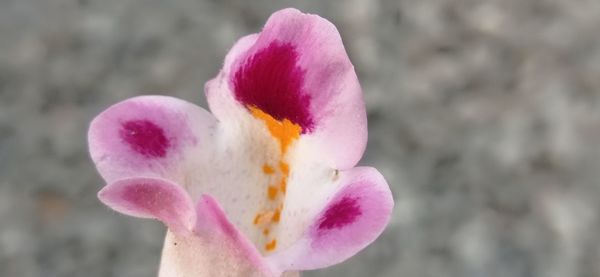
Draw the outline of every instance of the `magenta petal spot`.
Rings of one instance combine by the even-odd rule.
[[[329,207],[319,221],[318,230],[327,230],[336,228],[340,228],[354,222],[358,216],[362,215],[358,202],[358,198],[345,197],[340,200]]]
[[[169,141],[165,135],[163,129],[148,120],[131,120],[133,121],[128,121],[122,124],[120,132],[120,137],[135,151],[147,157],[156,158],[160,158],[165,156],[169,145]]]
[[[284,44],[273,41],[269,46],[249,57],[241,63],[239,68],[232,77],[236,100],[242,102],[247,107],[256,107],[279,120],[287,119],[301,126],[304,134],[313,128],[314,122],[309,110],[311,97],[303,91],[304,79],[305,72],[297,66],[298,54],[294,46],[290,44]]]

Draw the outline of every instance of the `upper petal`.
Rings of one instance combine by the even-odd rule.
[[[253,107],[280,121],[287,119],[301,128],[301,133],[307,136],[314,148],[324,155],[322,159],[331,167],[345,169],[354,166],[363,154],[367,139],[366,116],[361,89],[353,67],[346,53],[340,36],[334,25],[319,16],[304,14],[294,9],[285,9],[275,13],[270,17],[261,33],[241,39],[232,49],[220,74],[205,87],[210,108],[220,120],[235,117],[241,108],[250,111]]]
[[[101,174],[108,183],[125,177],[142,176],[164,177],[179,183],[183,183],[187,169],[196,167],[195,165],[208,156],[210,139],[215,122],[214,118],[208,112],[193,104],[176,98],[161,96],[140,96],[123,101],[110,107],[94,119],[90,126],[88,137],[91,156]]]
[[[366,142],[366,116],[360,87],[352,65],[344,49],[340,36],[333,24],[318,16],[304,14],[291,8],[273,13],[261,33],[247,36],[237,42],[226,57],[223,69],[216,78],[207,83],[205,90],[211,110],[220,121],[216,134],[218,144],[224,146],[216,153],[225,154],[224,158],[215,158],[217,172],[228,172],[227,176],[216,181],[206,180],[200,183],[212,183],[210,192],[218,199],[237,226],[242,230],[266,253],[273,253],[297,240],[312,214],[292,215],[308,208],[303,191],[309,194],[318,194],[323,186],[330,184],[334,171],[352,167],[361,158]],[[244,197],[231,197],[230,191],[235,191]],[[233,207],[243,204],[245,208]]]
[[[359,167],[340,173],[338,186],[329,191],[329,196],[324,198],[320,204],[316,204],[320,209],[305,230],[303,235],[295,244],[268,257],[270,261],[278,268],[282,270],[306,270],[326,267],[343,261],[352,256],[375,240],[383,231],[389,220],[394,203],[388,186],[384,179],[377,170],[367,167]]]

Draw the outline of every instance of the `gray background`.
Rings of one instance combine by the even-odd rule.
[[[108,105],[137,94],[158,93],[172,95],[206,106],[202,85],[217,73],[227,51],[238,37],[259,30],[271,12],[290,5],[326,17],[338,26],[363,86],[369,114],[370,142],[362,164],[377,166],[388,179],[397,202],[390,227],[378,241],[344,264],[304,275],[315,276],[493,277],[497,276],[600,277],[600,0],[405,0],[297,1],[103,0],[0,0],[0,276],[153,276],[157,269],[164,228],[159,223],[120,216],[101,205],[95,195],[102,183],[87,155],[86,134],[88,122]]]

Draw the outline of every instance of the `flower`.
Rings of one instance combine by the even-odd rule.
[[[392,195],[385,180],[375,168],[355,166],[363,154],[367,138],[366,114],[359,82],[335,26],[319,16],[304,14],[294,9],[283,9],[270,17],[261,33],[244,36],[231,49],[218,76],[206,84],[205,91],[212,114],[189,102],[165,96],[139,96],[113,105],[94,119],[89,130],[90,155],[107,184],[98,194],[101,201],[116,211],[132,216],[158,219],[168,226],[159,276],[278,276],[284,273],[326,267],[348,259],[376,239],[388,223],[393,205]]]

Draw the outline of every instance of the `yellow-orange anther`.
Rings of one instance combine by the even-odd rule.
[[[281,210],[280,209],[276,209],[274,213],[272,219],[273,222],[279,222],[281,214]]]
[[[268,206],[276,205],[278,208],[272,208],[258,212],[254,219],[254,224],[258,227],[263,228],[262,232],[265,237],[270,238],[272,224],[278,223],[281,218],[281,212],[283,208],[283,202],[287,188],[287,181],[290,171],[290,166],[285,161],[286,154],[291,144],[300,137],[301,131],[301,127],[287,119],[277,120],[270,115],[255,107],[250,107],[250,111],[254,117],[264,122],[269,132],[274,139],[280,143],[280,155],[278,161],[274,164],[279,166],[272,166],[266,163],[262,165],[262,170],[265,175],[270,175],[276,178],[280,178],[279,181],[270,180],[271,182],[267,188],[267,196],[270,201],[274,201]],[[265,244],[265,251],[271,251],[276,248],[277,240],[274,238]]]
[[[277,244],[277,240],[275,239],[272,240],[268,243],[265,245],[265,249],[268,251],[276,250],[275,249]]]
[[[272,222],[275,214],[275,212],[271,211],[267,211],[265,212],[264,212],[256,214],[256,215],[253,222],[255,225],[259,225]]]
[[[274,173],[275,172],[274,168],[266,164],[264,164],[263,167],[263,173],[268,174],[266,175],[270,175]]]
[[[286,192],[287,186],[287,179],[285,178],[283,178],[280,183],[279,186],[283,194],[287,193]]]
[[[274,186],[269,186],[268,189],[268,198],[271,200],[275,200],[276,197],[278,192],[278,188]]]
[[[279,166],[281,170],[283,175],[287,177],[289,174],[289,165],[286,163],[282,161],[279,164]]]
[[[257,214],[254,219],[253,222],[255,225],[259,223],[262,217],[261,218],[261,214]]]
[[[251,107],[250,109],[254,117],[263,121],[264,121],[268,129],[272,136],[280,142],[281,152],[283,154],[285,154],[289,145],[300,136],[301,128],[299,125],[294,123],[287,119],[280,121],[274,118],[270,115],[255,107]]]

